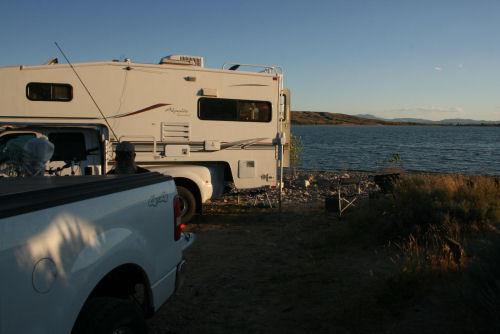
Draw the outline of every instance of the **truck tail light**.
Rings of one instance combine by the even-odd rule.
[[[181,224],[182,219],[181,216],[180,201],[178,196],[177,195],[174,199],[174,241],[176,241],[180,239],[181,235],[182,223]]]

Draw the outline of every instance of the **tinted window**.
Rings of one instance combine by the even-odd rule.
[[[271,119],[271,103],[263,101],[238,100],[232,99],[206,98],[200,98],[198,106],[198,115],[200,119],[205,120],[235,121],[250,122],[269,122]]]
[[[68,101],[72,100],[72,86],[67,84],[45,83],[29,83],[26,87],[26,95],[29,100],[36,101]]]
[[[53,133],[49,134],[49,141],[54,144],[54,153],[52,157],[51,161],[63,161],[67,162],[72,161],[81,161],[86,160],[87,157],[84,134],[76,132],[72,133],[70,132],[68,133]]]

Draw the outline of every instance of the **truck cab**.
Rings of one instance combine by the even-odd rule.
[[[54,153],[51,159],[47,165],[47,173],[50,175],[101,175],[106,168],[106,159],[104,159],[106,148],[103,139],[103,129],[96,125],[83,125],[79,126],[70,126],[66,127],[60,126],[25,126],[17,128],[8,128],[0,133],[0,173],[6,176],[16,176],[15,166],[9,165],[9,162],[15,164],[21,158],[20,154],[25,143],[32,138],[38,138],[42,137],[47,139],[54,144]]]

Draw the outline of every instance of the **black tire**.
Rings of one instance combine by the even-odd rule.
[[[87,302],[80,313],[74,328],[71,334],[104,334],[123,333],[140,334],[148,332],[147,324],[137,304],[131,301],[117,298],[93,298]]]
[[[184,224],[188,223],[192,218],[196,210],[196,201],[194,196],[192,192],[186,188],[181,186],[177,186],[178,195],[180,199],[181,212],[182,222]]]

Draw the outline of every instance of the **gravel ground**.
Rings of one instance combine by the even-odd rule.
[[[308,205],[319,202],[324,203],[326,198],[336,196],[340,183],[342,186],[341,191],[348,195],[356,194],[358,190],[367,196],[378,189],[373,180],[374,173],[362,172],[346,172],[342,173],[323,171],[310,172],[304,171],[300,171],[293,175],[290,173],[286,173],[283,180],[284,186],[282,194],[282,205]],[[212,202],[211,205],[237,204],[245,206],[269,206],[269,203],[276,207],[279,202],[279,193],[278,189],[269,189],[265,190],[232,191],[228,194]]]

